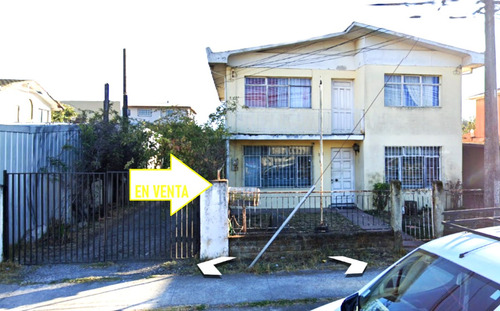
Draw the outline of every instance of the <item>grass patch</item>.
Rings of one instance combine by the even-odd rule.
[[[199,259],[193,258],[186,259],[182,259],[163,262],[160,266],[159,272],[162,274],[174,274],[187,275],[198,274],[199,271],[196,264],[200,262]]]
[[[107,268],[112,266],[116,263],[109,261],[105,261],[107,262],[101,262],[93,263],[86,265],[86,267],[95,269],[98,268]]]
[[[118,277],[110,277],[96,276],[92,276],[90,277],[79,278],[71,279],[64,279],[52,282],[49,284],[68,283],[75,284],[79,284],[97,282],[107,282],[118,281],[122,279]]]
[[[16,263],[10,262],[3,262],[1,263],[0,264],[0,283],[7,284],[19,283],[22,279],[22,274],[21,272],[22,266]]]
[[[329,256],[344,256],[366,262],[368,264],[367,268],[386,268],[400,258],[402,254],[398,254],[391,250],[379,249],[356,249],[334,250],[326,248],[324,249],[305,252],[293,253],[291,252],[282,254],[279,256],[271,254],[264,254],[256,264],[250,270],[248,267],[254,259],[243,259],[237,258],[231,261],[218,265],[217,268],[222,274],[241,273],[247,273],[264,274],[284,272],[292,272],[312,270],[344,270],[348,268],[345,264],[329,259]]]
[[[156,308],[151,310],[158,311],[186,311],[205,310],[211,307],[215,307],[222,310],[228,308],[256,308],[279,307],[283,307],[297,305],[308,305],[318,303],[328,303],[339,298],[304,298],[306,299],[287,300],[283,299],[274,301],[270,300],[260,301],[254,302],[240,303],[229,305],[208,306],[206,305],[185,306],[162,308]]]

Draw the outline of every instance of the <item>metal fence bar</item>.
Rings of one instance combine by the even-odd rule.
[[[23,264],[90,262],[112,260],[143,259],[165,259],[186,258],[195,256],[199,250],[199,200],[195,200],[173,216],[169,215],[169,202],[129,202],[126,184],[128,172],[96,173],[10,173],[4,172],[5,181],[4,194],[4,254],[6,260],[15,260]]]

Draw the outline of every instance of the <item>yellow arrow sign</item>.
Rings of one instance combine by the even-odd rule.
[[[130,201],[170,201],[170,215],[173,215],[198,196],[213,185],[173,155],[171,153],[170,160],[170,169],[129,169]]]

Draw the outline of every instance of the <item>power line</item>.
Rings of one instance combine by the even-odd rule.
[[[416,39],[410,50],[408,52],[401,60],[395,68],[391,75],[391,76],[388,80],[384,82],[384,84],[370,104],[356,124],[354,126],[351,132],[347,137],[342,143],[338,150],[332,157],[325,169],[321,172],[320,176],[313,185],[315,185],[320,181],[322,174],[323,176],[333,162],[337,157],[341,149],[345,146],[349,139],[353,134],[355,129],[360,125],[362,121],[365,117],[380,95],[385,89],[388,83],[389,83],[393,76],[399,68],[404,60],[408,57],[415,47],[418,42],[418,39]]]
[[[369,36],[374,33],[380,30],[380,28],[378,28],[367,33],[363,33],[363,34],[351,39],[342,42],[328,47],[315,50],[305,53],[297,53],[284,58],[278,59],[281,61],[287,60],[295,58],[302,58],[310,56],[319,53],[330,50],[337,47],[344,45],[359,39],[363,37]],[[266,65],[266,62],[257,62],[251,66],[255,67],[258,66]],[[289,61],[283,64],[286,65],[294,62],[294,60]],[[243,66],[239,65],[241,66],[235,66],[235,68],[244,68],[249,66]],[[287,53],[283,52],[276,55],[277,56],[282,55]],[[312,42],[311,45],[316,43],[317,42]]]
[[[296,59],[276,65],[275,67],[261,69],[247,75],[257,75],[270,70],[283,67],[287,65],[294,64],[305,64],[316,63],[324,60],[317,60],[321,57],[324,57],[326,59],[336,59],[348,56],[352,56],[364,51],[370,51],[379,49],[383,47],[391,45],[395,43],[405,41],[414,38],[413,36],[406,36],[402,38],[392,39],[382,42],[376,43],[372,45],[364,47],[340,52],[333,54],[318,56],[315,62],[307,62],[299,63],[300,59],[303,59],[324,51],[343,45],[356,40],[360,38],[371,34],[376,32],[380,32],[381,28],[379,28],[368,33],[342,42],[329,47],[315,50],[309,53],[302,53],[304,54],[290,56],[286,58],[280,59],[280,61],[287,60],[287,59],[296,58]],[[224,82],[215,83],[216,87],[222,86],[226,82],[222,81]],[[234,81],[246,78],[245,76],[233,78]],[[247,68],[237,66],[233,68]],[[220,74],[216,72],[212,71],[214,74]],[[260,64],[256,63],[258,65],[264,65],[265,63]],[[285,53],[281,53],[278,55],[282,55]]]

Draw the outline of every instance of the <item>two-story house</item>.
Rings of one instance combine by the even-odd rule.
[[[208,61],[220,100],[237,108],[227,113],[227,126],[231,134],[228,153],[228,177],[230,185],[285,190],[301,190],[317,184],[323,170],[324,190],[356,190],[371,189],[374,183],[400,179],[404,188],[429,188],[433,180],[454,181],[462,178],[461,111],[461,72],[483,66],[484,58],[482,54],[368,25],[353,23],[345,31],[302,41],[214,53],[207,47]],[[323,149],[323,165],[320,164],[320,149]]]
[[[482,189],[484,186],[484,155],[485,133],[485,94],[481,93],[470,97],[469,100],[475,100],[475,129],[467,133],[463,134],[462,138],[463,146],[463,187],[471,189]],[[497,91],[497,108],[500,116],[500,88]],[[500,135],[500,124],[498,130]]]

